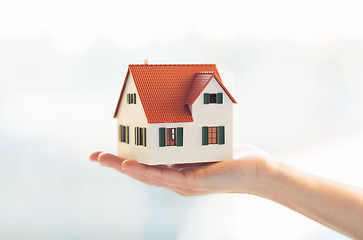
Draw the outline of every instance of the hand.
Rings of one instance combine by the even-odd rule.
[[[235,149],[235,159],[212,163],[175,164],[170,166],[164,165],[145,165],[133,160],[127,160],[118,156],[108,153],[96,152],[90,155],[91,161],[97,161],[101,164],[113,168],[138,180],[147,184],[166,188],[179,194],[185,196],[203,195],[213,193],[232,192],[236,192],[256,194],[259,180],[269,171],[272,164],[271,157],[255,147],[245,145]]]
[[[235,159],[212,163],[177,164],[170,166],[162,165],[152,166],[139,163],[133,160],[127,160],[109,153],[95,152],[89,157],[93,161],[97,161],[102,165],[114,168],[144,183],[169,189],[183,196],[192,196],[227,192],[250,193],[279,203],[312,219],[355,239],[363,239],[363,229],[361,225],[363,217],[363,193],[362,189],[345,185],[303,172],[283,164],[273,161],[272,157],[258,149],[250,146],[242,146],[235,149]]]

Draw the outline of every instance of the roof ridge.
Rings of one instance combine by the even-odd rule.
[[[216,66],[216,64],[129,64],[129,66]]]
[[[215,74],[215,72],[213,71],[200,71],[198,72],[194,73],[196,74]]]

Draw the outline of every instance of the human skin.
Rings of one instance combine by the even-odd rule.
[[[256,195],[277,202],[349,237],[357,239],[363,239],[363,189],[357,188],[339,183],[303,172],[274,160],[272,156],[254,147],[246,145],[235,148],[235,159],[213,163],[178,164],[169,166],[163,165],[145,165],[133,160],[127,160],[109,153],[95,152],[90,155],[91,161],[98,161],[101,165],[113,168],[133,178],[150,185],[166,188],[183,196],[193,196],[220,193],[244,193]]]

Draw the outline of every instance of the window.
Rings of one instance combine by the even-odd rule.
[[[217,127],[208,127],[208,144],[217,144]]]
[[[146,128],[136,127],[135,128],[135,145],[142,146],[146,146]]]
[[[130,104],[136,104],[136,93],[131,93],[127,94],[127,103]]]
[[[122,142],[129,143],[129,126],[120,125],[119,128],[119,141]]]
[[[210,127],[202,127],[202,145],[218,144],[220,145],[225,144],[225,127],[223,126],[214,126]]]
[[[175,146],[176,144],[176,128],[167,128],[166,131],[166,145],[169,146]]]
[[[159,145],[160,147],[171,146],[176,146],[178,147],[183,146],[183,129],[182,127],[179,127],[175,128],[159,128]]]
[[[204,104],[223,104],[223,93],[204,93]]]
[[[213,93],[209,94],[210,99],[209,102],[210,103],[217,103],[217,94],[216,93]]]

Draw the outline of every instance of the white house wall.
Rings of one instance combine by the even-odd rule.
[[[192,107],[194,122],[172,123],[151,123],[149,129],[149,135],[153,138],[149,141],[150,151],[150,160],[149,164],[168,164],[179,163],[202,162],[229,160],[233,158],[233,103],[215,79],[212,79],[201,95],[196,100]],[[170,128],[183,127],[183,146],[171,146],[159,147],[159,128],[161,127]],[[220,144],[202,145],[202,126],[225,126],[225,144]],[[219,93],[223,92],[223,104],[204,104],[204,93]]]
[[[119,125],[121,124],[129,127],[129,144],[117,140],[117,151],[119,156],[129,159],[135,159],[139,161],[139,162],[148,163],[150,147],[150,142],[149,125],[137,91],[136,86],[131,73],[130,73],[127,80],[126,84],[120,103],[119,109],[116,117],[117,119],[117,131],[119,131]],[[146,146],[139,146],[135,145],[135,127],[146,127]],[[127,93],[136,93],[136,104],[127,104]]]

